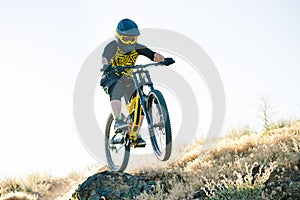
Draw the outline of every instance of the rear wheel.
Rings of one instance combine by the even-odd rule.
[[[158,159],[164,161],[168,160],[171,154],[172,146],[172,137],[170,120],[168,111],[166,103],[163,96],[160,91],[156,90],[154,90],[149,92],[148,99],[148,109],[152,124],[149,128],[150,137],[151,141],[154,151],[155,154]]]
[[[128,132],[124,131],[120,133],[115,134],[113,124],[114,119],[113,118],[112,114],[110,114],[107,120],[106,128],[105,133],[105,150],[107,161],[109,166],[112,171],[117,171],[121,172],[125,170],[127,166],[129,158],[130,152],[130,145],[128,136]],[[112,139],[118,140],[119,139],[123,140],[123,142],[119,144],[111,144]]]

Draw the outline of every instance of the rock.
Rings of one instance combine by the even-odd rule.
[[[132,199],[139,194],[143,192],[151,193],[155,193],[156,187],[158,184],[163,185],[163,181],[159,180],[159,181],[152,180],[140,175],[132,175],[125,173],[117,172],[105,171],[103,172],[97,173],[91,176],[85,181],[80,185],[79,185],[77,190],[73,194],[71,200],[97,200],[104,199],[108,200],[117,199]]]
[[[193,199],[205,199],[203,198],[207,197],[206,193],[202,190],[200,190],[196,192],[193,194]]]

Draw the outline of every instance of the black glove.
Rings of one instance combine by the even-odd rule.
[[[103,67],[100,71],[104,72],[104,74],[109,73],[110,70],[111,72],[112,68],[111,64],[106,64],[104,65],[103,66]]]
[[[171,58],[165,58],[163,62],[162,60],[162,64],[166,65],[167,66],[172,65],[170,64],[176,63],[174,62],[176,61]]]
[[[121,73],[124,72],[124,68],[120,67],[122,66],[116,66],[118,67],[114,68],[115,73],[119,74],[123,74]]]

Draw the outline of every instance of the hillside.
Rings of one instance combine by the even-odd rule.
[[[129,174],[108,172],[106,168],[89,171],[90,174],[74,173],[64,178],[57,178],[47,175],[32,175],[22,180],[8,179],[0,182],[0,198],[7,200],[20,199],[74,199],[100,199],[99,194],[108,199],[128,199],[132,198],[139,199],[300,199],[300,120],[296,122],[275,126],[271,130],[260,133],[252,133],[248,130],[233,131],[232,135],[220,139],[217,144],[210,151],[202,152],[203,141],[199,140],[195,142],[181,158],[163,168],[155,169],[143,169]],[[12,192],[19,192],[19,198],[15,198],[16,194],[10,194],[10,198],[6,195]],[[96,191],[94,186],[100,183]],[[89,175],[91,177],[85,182]],[[135,183],[135,188],[131,187]]]

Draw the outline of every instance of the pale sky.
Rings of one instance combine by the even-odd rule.
[[[0,0],[0,115],[1,153],[0,176],[18,174],[34,170],[47,171],[60,174],[69,170],[77,170],[95,162],[82,146],[76,132],[72,110],[74,84],[82,63],[95,48],[103,42],[113,36],[118,21],[124,18],[132,18],[142,28],[160,28],[169,29],[183,34],[195,41],[204,49],[216,65],[224,85],[227,103],[225,128],[247,123],[256,130],[260,130],[261,122],[257,117],[258,113],[257,108],[258,98],[264,94],[268,94],[277,106],[275,118],[300,117],[300,104],[299,85],[300,63],[299,59],[300,47],[300,3],[296,0],[281,1],[277,0],[271,1],[246,0],[208,1],[195,0],[191,1],[121,1],[85,1],[81,0],[49,1],[33,1]]]

